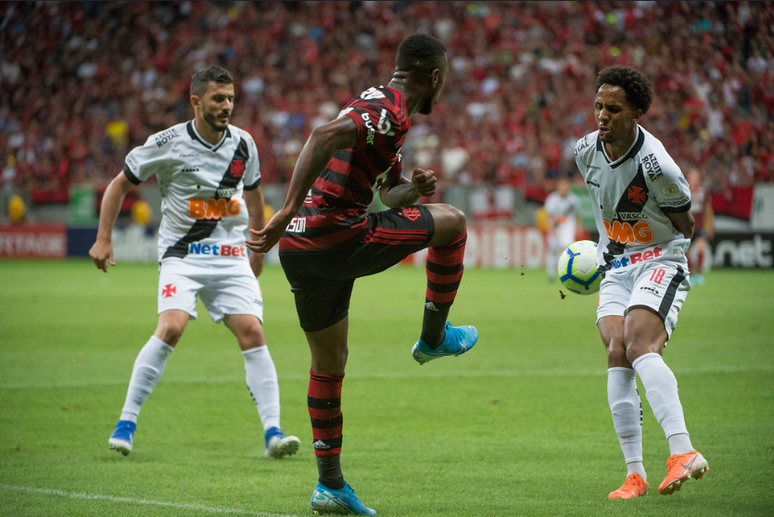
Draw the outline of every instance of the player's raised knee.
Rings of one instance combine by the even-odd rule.
[[[435,204],[433,205],[425,205],[430,209],[436,224],[436,229],[447,229],[452,230],[456,229],[460,234],[466,229],[466,216],[460,209],[448,204]]]

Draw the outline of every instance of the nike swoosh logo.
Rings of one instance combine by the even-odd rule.
[[[681,466],[687,470],[691,470],[690,469],[696,460],[698,456],[694,456],[694,457],[688,465],[685,465],[681,463]]]

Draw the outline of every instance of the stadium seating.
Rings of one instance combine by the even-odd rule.
[[[26,194],[33,203],[66,203],[69,185],[91,183],[99,190],[121,169],[124,154],[152,133],[192,116],[188,98],[189,79],[194,70],[215,63],[228,67],[239,83],[234,123],[252,132],[260,151],[264,185],[285,183],[310,129],[334,117],[351,95],[390,79],[396,46],[408,34],[423,30],[440,38],[449,50],[451,69],[442,100],[431,117],[417,116],[404,153],[407,163],[434,167],[446,185],[515,186],[538,201],[560,174],[576,178],[572,148],[577,138],[595,128],[591,102],[597,70],[616,63],[638,66],[653,78],[657,97],[643,124],[666,143],[681,166],[696,165],[707,174],[709,187],[716,192],[774,179],[774,2],[252,2],[220,3],[188,2],[25,2],[4,4],[0,40],[0,149],[5,149],[0,184]]]

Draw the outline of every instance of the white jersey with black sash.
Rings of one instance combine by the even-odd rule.
[[[125,158],[124,173],[133,184],[138,184],[156,174],[162,199],[162,219],[159,231],[159,261],[174,258],[201,265],[210,263],[227,265],[239,260],[247,260],[247,251],[244,243],[248,217],[242,191],[256,189],[260,184],[260,170],[257,149],[253,139],[246,131],[231,125],[227,127],[220,142],[214,145],[207,143],[197,132],[193,121],[188,121],[150,136],[144,145],[134,148]]]
[[[597,228],[599,232],[598,262],[600,266],[608,264],[615,270],[647,260],[667,260],[686,264],[685,254],[691,241],[675,229],[666,214],[690,211],[691,195],[689,186],[680,169],[659,140],[639,126],[632,146],[616,161],[609,159],[603,143],[598,138],[598,130],[579,139],[575,149],[575,159],[591,197]]]

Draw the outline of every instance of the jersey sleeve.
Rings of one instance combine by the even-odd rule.
[[[574,148],[574,154],[576,165],[584,178],[585,179],[587,171],[586,159],[587,151],[590,146],[590,137],[591,136],[587,135],[582,138],[578,140]]]
[[[644,164],[647,177],[651,180],[652,184],[651,192],[655,195],[658,205],[664,213],[678,213],[690,211],[691,205],[691,194],[689,185],[677,164],[667,155],[662,155],[660,163]]]
[[[260,186],[261,179],[260,166],[260,162],[256,145],[252,137],[248,133],[245,137],[247,142],[249,157],[247,161],[243,178],[244,190],[254,190]]]
[[[401,131],[401,124],[395,112],[377,104],[360,104],[352,107],[346,113],[355,123],[357,130],[357,142],[354,149],[359,151],[371,148],[386,149],[398,149],[405,131]]]
[[[167,145],[159,145],[152,134],[143,145],[135,148],[127,154],[124,162],[123,171],[128,180],[136,186],[161,170],[167,154]]]

